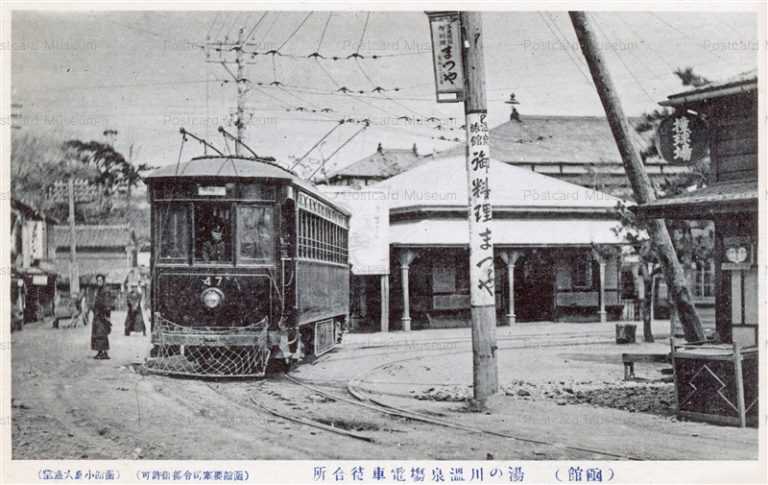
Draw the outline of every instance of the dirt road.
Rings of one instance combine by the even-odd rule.
[[[89,345],[90,327],[57,330],[36,323],[13,335],[13,459],[364,459],[373,457],[395,459],[617,459],[622,456],[646,459],[751,459],[757,456],[757,431],[678,421],[663,412],[665,385],[653,365],[637,371],[649,381],[631,386],[621,384],[622,367],[614,360],[620,351],[609,342],[613,326],[541,324],[499,328],[499,359],[502,393],[492,404],[490,414],[468,412],[461,398],[471,392],[471,359],[467,329],[376,335],[349,335],[343,346],[311,365],[301,366],[290,374],[306,385],[282,377],[251,381],[206,381],[145,375],[135,370],[149,352],[149,337],[122,335],[123,314],[115,313],[109,361],[93,360]],[[407,416],[383,412],[379,406],[361,407],[346,390],[350,381],[377,402],[459,425],[448,427]],[[631,388],[657,387],[656,404],[643,409],[629,409],[626,391]],[[607,388],[619,398],[604,397]],[[480,434],[480,429],[496,432]]]

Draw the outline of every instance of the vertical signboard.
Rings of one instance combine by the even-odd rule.
[[[380,275],[389,274],[389,209],[387,201],[387,192],[379,189],[366,189],[358,190],[339,187],[321,187],[322,192],[328,197],[351,213],[349,233],[349,253],[352,273],[357,276],[366,275]]]
[[[461,102],[464,98],[464,84],[460,21],[458,12],[428,12],[431,33],[433,60],[436,88],[436,98],[438,103],[450,103]]]
[[[490,181],[489,134],[486,113],[467,113],[468,167],[469,226],[470,234],[470,283],[479,291],[471,291],[471,306],[495,305],[494,293],[495,289],[494,264],[492,238],[492,213]]]

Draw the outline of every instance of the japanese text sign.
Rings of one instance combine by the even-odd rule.
[[[464,97],[464,83],[460,24],[458,12],[428,12],[431,34],[437,102],[461,102]]]
[[[663,120],[659,126],[656,136],[657,150],[664,159],[671,163],[684,164],[694,162],[704,157],[706,153],[708,138],[707,128],[704,122],[697,117],[686,114],[676,114]]]
[[[494,265],[492,237],[492,210],[490,180],[489,133],[486,113],[468,113],[467,121],[468,157],[467,161],[468,183],[470,247],[471,306],[486,306],[495,304],[494,292],[495,288]]]

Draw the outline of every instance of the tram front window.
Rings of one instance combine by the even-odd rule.
[[[188,256],[189,215],[187,206],[181,205],[169,205],[161,207],[159,212],[160,220],[160,258],[165,259],[179,259],[186,260]]]
[[[195,209],[195,233],[196,241],[195,260],[212,263],[231,262],[231,228],[229,207],[210,205],[198,205]]]
[[[273,261],[275,249],[274,234],[273,208],[260,206],[239,206],[237,210],[237,221],[239,237],[239,258],[249,263],[261,263]]]

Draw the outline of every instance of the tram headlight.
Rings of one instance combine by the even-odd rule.
[[[223,293],[217,288],[208,288],[202,292],[201,297],[203,303],[208,309],[213,309],[221,305],[223,301],[224,297]]]

